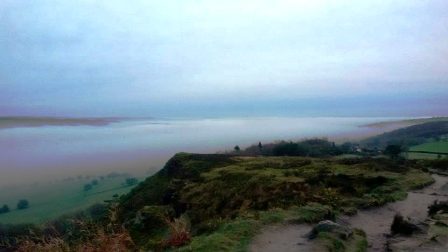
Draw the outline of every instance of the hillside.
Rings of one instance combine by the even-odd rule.
[[[385,159],[323,159],[296,157],[246,157],[223,155],[207,155],[180,153],[171,158],[162,170],[142,183],[121,199],[119,216],[129,231],[133,239],[139,247],[159,249],[190,243],[189,248],[198,251],[220,250],[233,251],[244,248],[249,240],[263,224],[287,220],[297,222],[314,222],[324,219],[332,218],[339,213],[354,213],[356,209],[382,205],[388,202],[404,198],[407,190],[421,187],[432,182],[430,175],[421,171],[421,166],[413,161],[401,161],[401,163]],[[186,236],[184,240],[173,242],[173,225],[180,225],[192,235],[191,240]]]
[[[448,121],[448,117],[430,117],[428,118],[417,118],[413,119],[395,120],[391,121],[377,122],[364,125],[361,126],[364,127],[370,127],[385,128],[390,127],[397,126],[400,128],[402,128],[425,123],[443,121]]]
[[[382,149],[386,146],[390,144],[397,144],[407,146],[411,146],[421,144],[426,142],[432,140],[436,139],[448,134],[448,120],[444,121],[437,121],[420,124],[396,130],[389,132],[360,141],[362,145],[368,148],[378,148]]]
[[[253,239],[266,226],[276,224],[298,225],[307,223],[314,224],[323,220],[334,220],[341,215],[350,216],[362,209],[381,206],[389,202],[405,199],[408,191],[430,185],[434,180],[428,172],[428,168],[439,169],[442,173],[446,168],[446,160],[431,161],[377,158],[350,158],[336,157],[320,158],[281,156],[243,156],[216,154],[199,154],[179,153],[172,157],[161,170],[138,185],[128,194],[110,201],[105,205],[97,205],[76,214],[62,217],[41,226],[31,225],[0,225],[0,249],[9,249],[23,251],[236,251],[247,251]],[[333,251],[342,247],[344,251],[365,251],[367,244],[366,232],[354,227],[352,235],[342,238],[323,230],[312,242]]]

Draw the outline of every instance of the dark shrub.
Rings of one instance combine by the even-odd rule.
[[[299,143],[303,145],[303,148],[307,150],[309,156],[315,157],[330,156],[338,155],[342,154],[342,151],[336,146],[334,142],[331,142],[327,141],[329,140],[316,138],[317,139],[311,139],[305,140]]]
[[[85,184],[84,187],[84,191],[88,191],[92,189],[92,185],[90,184]]]
[[[5,204],[1,209],[0,207],[0,214],[9,212],[10,211],[9,206]]]
[[[21,210],[24,209],[25,209],[29,207],[29,203],[28,200],[24,199],[21,200],[20,199],[17,205],[17,209]]]
[[[304,146],[301,145],[297,143],[289,142],[283,142],[276,145],[273,149],[273,155],[276,156],[305,156],[307,155],[307,151]]]
[[[427,161],[427,162],[431,168],[441,170],[448,170],[448,158],[443,159],[433,160]]]
[[[137,212],[136,217],[134,221],[134,225],[137,225],[144,230],[153,231],[158,228],[167,227],[167,221],[173,218],[175,213],[173,208],[169,206],[146,206]]]
[[[17,246],[21,239],[25,239],[31,236],[38,236],[41,234],[41,230],[33,224],[15,224],[17,225],[1,224],[0,222],[0,251],[15,251],[14,249],[10,250],[2,250],[8,248],[13,248]]]
[[[385,148],[384,153],[384,154],[390,156],[392,158],[397,158],[403,150],[401,145],[389,145]]]
[[[102,220],[106,218],[107,218],[108,212],[108,206],[105,204],[95,204],[88,208],[87,211],[90,216],[93,220]]]

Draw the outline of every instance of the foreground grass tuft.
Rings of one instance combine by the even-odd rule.
[[[197,251],[201,252],[216,251],[245,251],[251,239],[258,231],[262,227],[262,222],[256,220],[248,219],[238,218],[229,222],[222,224],[216,231],[211,234],[201,235],[193,238],[191,243],[189,245],[176,250],[177,251]]]
[[[361,230],[355,229],[352,236],[345,240],[338,237],[334,234],[326,232],[321,232],[318,236],[316,241],[320,243],[331,252],[363,252],[367,250],[368,243],[366,238],[366,234]]]

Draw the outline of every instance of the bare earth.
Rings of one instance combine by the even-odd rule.
[[[423,222],[427,216],[427,210],[429,205],[435,200],[448,200],[448,176],[433,175],[436,182],[426,188],[408,193],[408,197],[404,200],[388,204],[382,207],[368,210],[360,210],[357,215],[350,217],[344,216],[337,221],[362,229],[366,232],[369,245],[368,251],[385,251],[385,246],[387,239],[385,235],[389,233],[391,224],[396,213],[400,213],[404,216],[410,216]],[[259,235],[255,237],[249,249],[251,251],[263,252],[298,251],[325,251],[325,249],[304,237],[313,227],[309,225],[304,224],[300,225],[277,225],[265,227]],[[428,249],[428,251],[447,251],[446,248],[433,247]]]
[[[445,188],[448,181],[448,177],[437,175],[432,175],[436,182],[420,191],[408,192],[408,196],[405,200],[391,203],[379,208],[368,210],[359,211],[357,215],[345,219],[352,227],[356,227],[362,229],[366,232],[369,244],[369,251],[383,251],[387,240],[385,234],[389,233],[391,224],[395,214],[400,213],[404,216],[410,216],[423,222],[427,216],[428,206],[432,204],[435,200],[448,200],[448,193]]]
[[[269,226],[262,230],[261,234],[256,237],[250,246],[249,251],[256,252],[266,252],[270,251],[281,252],[314,251],[323,251],[323,248],[305,238],[306,234],[312,229],[312,226],[303,224],[304,225],[277,225]]]

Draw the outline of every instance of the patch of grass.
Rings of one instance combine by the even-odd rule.
[[[302,206],[294,206],[287,209],[283,209],[279,208],[256,212],[256,215],[246,215],[249,217],[255,218],[260,220],[263,225],[284,222],[297,224],[304,223],[315,223],[327,219],[331,220],[335,218],[336,214],[332,208],[332,207],[313,202],[311,202],[306,205]]]
[[[430,226],[429,231],[429,233],[428,231],[430,237],[438,237],[439,239],[444,237],[448,238],[448,213],[444,212],[444,213],[437,214],[431,217],[434,221]]]
[[[448,141],[434,141],[436,142],[431,142],[418,145],[414,146],[409,149],[412,151],[422,151],[435,152],[444,153],[448,154]]]
[[[324,246],[331,252],[344,252],[346,247],[345,248],[345,243],[340,239],[335,236],[335,235],[328,232],[320,232],[317,238],[318,242],[323,243]]]
[[[421,153],[417,153],[409,152],[405,153],[406,157],[409,159],[431,159],[429,160],[435,159],[448,158],[448,141],[444,140],[445,141],[435,141],[422,144],[410,147],[410,151],[425,151],[430,152],[444,153],[446,154],[441,154]]]
[[[448,237],[448,227],[443,225],[444,224],[434,224],[436,225],[431,225],[430,228],[429,232],[431,237],[437,237],[439,238],[444,237]]]
[[[403,189],[407,191],[407,190],[420,189],[433,183],[434,183],[434,179],[426,173],[422,173],[421,171],[414,169],[415,170],[410,170],[403,178],[396,181]]]
[[[248,219],[238,218],[221,225],[216,231],[211,234],[202,235],[194,237],[189,245],[173,250],[176,251],[193,251],[198,252],[221,251],[227,251],[231,252],[236,251],[245,251],[251,239],[258,231],[262,225],[260,221]]]
[[[354,231],[352,239],[350,239],[347,245],[347,252],[362,252],[367,251],[368,243],[365,232],[359,229],[354,229]]]
[[[208,232],[200,235],[194,236],[190,244],[186,246],[176,249],[171,250],[176,251],[246,251],[251,239],[258,233],[262,226],[272,224],[285,222],[302,223],[307,222],[311,223],[320,221],[328,218],[331,208],[326,206],[315,203],[311,203],[301,207],[293,207],[289,209],[273,209],[266,211],[259,211],[248,213],[233,220],[222,220],[220,224],[212,232]]]
[[[272,209],[274,210],[263,211],[259,212],[257,217],[258,217],[262,224],[265,225],[276,223],[279,223],[285,221],[288,217],[289,215],[287,211],[282,209]]]
[[[358,229],[354,229],[352,236],[345,240],[332,233],[326,232],[321,232],[318,234],[317,241],[322,244],[331,252],[362,252],[367,251],[368,244],[365,233],[361,230]]]
[[[312,202],[302,207],[295,207],[291,208],[292,213],[289,218],[292,221],[296,223],[315,223],[322,220],[327,219],[331,220],[335,218],[335,213],[333,209],[329,206],[323,205],[316,203]]]
[[[448,156],[448,154],[441,155],[437,154],[423,153],[414,153],[410,152],[412,153],[407,153],[405,154],[407,159],[414,160],[419,160],[423,159],[430,160],[436,160],[440,158],[447,158]]]

